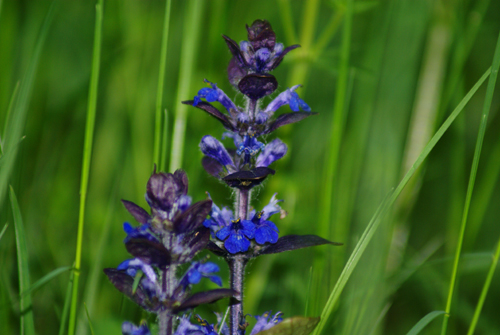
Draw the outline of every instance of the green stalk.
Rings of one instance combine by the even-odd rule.
[[[321,320],[318,325],[313,334],[318,335],[322,333],[346,284],[374,234],[387,211],[394,203],[410,179],[453,122],[490,74],[490,69],[488,69],[452,112],[425,147],[422,152],[393,192],[392,191],[379,207],[367,226],[346,264],[330,295],[321,315]]]
[[[10,197],[13,215],[14,219],[18,265],[19,280],[20,312],[21,316],[20,319],[20,335],[35,335],[35,330],[32,306],[31,294],[22,294],[30,288],[30,276],[28,262],[28,253],[26,237],[24,226],[17,199],[14,191],[12,187],[10,187]]]
[[[457,277],[459,261],[467,223],[468,213],[470,206],[475,181],[483,142],[487,124],[488,117],[493,97],[494,90],[500,64],[500,34],[499,34],[496,46],[491,69],[491,74],[488,83],[483,109],[482,116],[475,149],[470,176],[467,191],[460,230],[453,265],[446,307],[445,311],[446,311],[442,326],[441,335],[446,334],[447,326],[449,318],[455,285]]]
[[[171,0],[166,0],[164,22],[162,41],[160,59],[159,70],[158,85],[156,101],[155,126],[154,145],[154,153],[153,164],[157,165],[160,172],[164,169],[162,157],[161,158],[162,150],[162,111],[163,92],[166,68],[166,63],[168,44],[169,27],[171,6]],[[167,118],[169,114],[165,114],[165,118]],[[163,131],[167,132],[167,127]]]
[[[495,271],[500,255],[500,239],[499,239],[495,253],[484,284],[481,293],[480,297],[477,304],[471,324],[468,331],[467,335],[471,335],[473,334],[483,306]]]
[[[103,0],[98,0],[96,7],[96,15],[91,75],[89,91],[87,115],[84,144],[80,192],[80,202],[78,226],[77,240],[74,274],[68,332],[69,335],[73,335],[75,331],[77,310],[78,285],[80,274],[83,236],[84,219],[86,198],[88,187],[89,174],[92,151],[93,137],[95,122],[97,96],[100,65],[101,42],[103,14]]]
[[[300,61],[293,69],[288,81],[290,85],[301,84],[305,84],[306,78],[309,71],[309,65],[307,61],[310,57],[314,36],[316,25],[318,21],[319,0],[310,0],[304,3],[305,8],[303,18],[301,22],[302,32],[300,36],[300,40],[301,48],[297,49],[294,55],[299,57]]]
[[[179,102],[190,98],[190,92],[192,73],[198,48],[201,22],[202,22],[202,14],[204,10],[205,1],[198,1],[192,0],[187,3],[186,15],[184,23],[181,53],[181,60],[177,96],[175,102],[176,110],[171,147],[170,171],[173,171],[181,167],[183,162],[183,152],[185,137],[185,132],[187,116],[187,106]]]

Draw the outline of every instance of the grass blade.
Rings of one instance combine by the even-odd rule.
[[[190,98],[190,90],[192,73],[195,63],[195,56],[197,53],[199,43],[198,43],[200,32],[200,25],[202,21],[202,14],[204,11],[205,1],[190,1],[187,3],[186,16],[184,20],[183,35],[183,40],[181,52],[181,60],[177,96],[175,101],[179,102]],[[185,133],[187,117],[187,105],[176,103],[176,110],[172,140],[171,145],[170,171],[174,171],[182,166],[183,160],[183,152],[185,137]]]
[[[4,227],[0,233],[0,241],[3,236],[8,226],[7,222],[4,226]]]
[[[30,278],[28,262],[28,254],[25,231],[19,207],[13,188],[11,186],[10,191],[10,198],[14,220],[18,265],[20,298],[20,311],[21,315],[20,320],[21,324],[20,333],[22,335],[35,335],[35,330],[32,307],[31,298],[30,294],[24,295],[20,294],[30,287]]]
[[[462,100],[455,109],[445,121],[425,147],[415,162],[405,175],[397,187],[379,207],[366,228],[348,260],[339,278],[330,295],[321,315],[321,320],[314,332],[315,335],[321,334],[347,282],[363,253],[379,225],[381,220],[385,213],[392,205],[415,172],[447,130],[469,101],[490,74],[490,69],[488,69]]]
[[[73,282],[74,276],[74,272],[72,271],[70,275],[70,278],[68,282],[63,309],[60,322],[59,331],[58,335],[64,335],[65,333],[66,325],[68,318],[69,311],[71,302],[71,297]]]
[[[5,135],[7,132],[7,127],[9,124],[13,107],[16,100],[19,89],[20,84],[21,83],[17,82],[13,93],[10,100],[5,119],[4,129],[2,135]],[[3,152],[3,143],[0,137],[0,157],[2,156]]]
[[[406,334],[409,335],[415,335],[419,334],[421,330],[427,326],[430,322],[440,315],[445,314],[445,312],[443,311],[434,311],[429,313],[421,319],[418,323],[413,326],[411,330]]]
[[[6,131],[3,135],[3,154],[1,158],[0,181],[0,205],[2,204],[7,190],[8,180],[13,169],[17,154],[19,141],[21,139],[32,91],[32,88],[40,56],[48,31],[51,22],[53,17],[55,2],[51,6],[42,25],[40,34],[35,46],[34,53],[31,59],[28,67],[19,87],[19,91],[13,105],[12,114],[8,119],[8,123],[5,127]]]
[[[103,0],[99,0],[96,6],[96,14],[92,66],[88,102],[87,116],[86,123],[84,145],[81,180],[80,191],[80,203],[77,241],[73,282],[71,304],[69,322],[68,334],[73,335],[75,331],[77,310],[78,285],[80,274],[81,258],[83,238],[83,232],[85,207],[88,185],[89,174],[92,151],[93,137],[95,122],[98,84],[100,65],[101,43],[101,36],[103,16]]]
[[[49,273],[40,279],[36,282],[29,288],[21,293],[21,297],[25,296],[33,292],[38,289],[44,285],[52,279],[60,274],[72,269],[72,267],[68,266],[64,266],[66,267],[61,267],[54,270]]]
[[[465,202],[462,219],[453,266],[448,293],[448,297],[446,307],[446,314],[443,320],[441,333],[442,335],[446,334],[448,320],[452,302],[458,270],[461,251],[465,233],[470,205],[476,177],[483,142],[487,124],[488,117],[493,97],[494,90],[499,68],[500,68],[500,34],[499,34],[496,46],[491,69],[491,74],[489,78],[480,124],[470,175]]]
[[[168,46],[168,39],[170,22],[171,0],[166,0],[163,33],[161,48],[159,71],[158,85],[156,102],[155,125],[154,150],[154,159],[153,163],[157,164],[159,171],[163,171],[164,167],[163,164],[163,160],[161,156],[163,151],[162,148],[162,133],[167,131],[167,127],[162,129],[162,108],[163,92],[166,68],[166,62]],[[167,118],[169,114],[165,113],[165,118]]]
[[[483,306],[495,271],[500,255],[500,239],[499,239],[495,253],[490,267],[484,284],[477,304],[471,324],[468,331],[467,335],[471,335],[473,334]]]
[[[92,325],[90,318],[89,312],[88,311],[87,306],[84,302],[84,305],[87,317],[90,330],[92,335],[95,335]]]

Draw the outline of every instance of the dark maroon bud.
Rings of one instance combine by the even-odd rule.
[[[254,51],[256,51],[261,48],[267,48],[273,52],[276,40],[275,34],[270,24],[267,20],[255,20],[250,27],[246,26],[248,33],[248,38],[251,43],[253,47]]]
[[[238,87],[241,92],[253,100],[257,100],[265,96],[272,94],[276,89],[278,85],[276,78],[272,75],[268,74],[260,74],[254,73],[246,76],[239,82]]]

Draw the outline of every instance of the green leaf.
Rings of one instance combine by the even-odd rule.
[[[261,331],[255,335],[307,335],[311,333],[320,321],[320,317],[308,317],[297,316],[285,319],[280,323],[267,330]]]
[[[143,272],[142,270],[138,270],[134,278],[134,280],[132,290],[132,291],[134,295],[136,291],[138,286],[139,286],[140,280],[141,280],[143,276]]]
[[[446,313],[443,311],[434,311],[429,313],[425,316],[418,322],[412,328],[407,334],[408,335],[414,335],[419,334],[421,330],[427,326],[430,322],[438,316]]]
[[[25,295],[21,295],[21,293],[27,290],[30,285],[30,279],[28,263],[28,255],[27,246],[24,228],[19,207],[13,188],[10,186],[10,198],[14,220],[18,265],[20,298],[20,307],[21,315],[20,319],[21,325],[20,335],[34,335],[35,331],[32,307],[31,298],[29,294]]]
[[[84,302],[84,305],[88,321],[90,330],[92,335],[95,335],[92,325],[90,318],[89,312],[88,311],[87,306]]]
[[[48,274],[43,277],[33,284],[30,288],[25,291],[21,292],[21,297],[31,293],[41,287],[48,282],[53,278],[62,273],[68,271],[72,269],[72,267],[68,266],[64,266],[66,267],[61,267],[56,269],[52,271]]]
[[[2,238],[8,226],[8,224],[5,224],[4,227],[0,233],[0,239]]]

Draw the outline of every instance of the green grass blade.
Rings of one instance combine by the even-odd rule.
[[[190,91],[192,74],[198,49],[201,24],[205,5],[205,1],[194,1],[192,0],[187,3],[186,16],[184,20],[183,33],[183,40],[181,52],[181,61],[179,75],[179,79],[177,95],[175,102],[176,109],[172,140],[171,145],[171,154],[169,171],[174,171],[182,166],[183,160],[183,152],[185,137],[185,133],[187,118],[187,105],[181,104],[181,101],[192,98]]]
[[[333,111],[333,115],[327,157],[325,160],[323,170],[323,177],[325,189],[320,193],[322,194],[320,208],[319,229],[319,236],[330,236],[331,214],[333,191],[336,187],[336,180],[341,143],[344,131],[345,118],[346,114],[346,104],[349,70],[349,55],[351,42],[352,24],[352,14],[353,0],[348,0],[344,20],[340,61],[339,68],[339,73]]]
[[[446,307],[446,314],[443,320],[441,333],[442,335],[446,334],[447,327],[457,276],[460,257],[468,217],[468,213],[470,206],[482,147],[487,124],[488,117],[493,97],[497,77],[500,66],[500,34],[499,34],[496,46],[491,69],[491,74],[489,78],[480,124],[470,175],[464,207],[461,225],[453,264],[453,268],[451,276]]]
[[[40,279],[36,282],[29,288],[21,293],[21,297],[25,296],[35,291],[44,285],[52,279],[60,274],[72,269],[72,267],[68,266],[64,266],[66,267],[61,267],[54,270],[49,273]]]
[[[418,322],[412,328],[407,334],[408,335],[415,335],[419,334],[422,329],[426,327],[429,323],[437,317],[446,313],[443,311],[434,311],[429,313],[425,316]]]
[[[83,238],[84,217],[89,175],[91,157],[92,153],[93,137],[95,122],[98,84],[100,65],[101,43],[101,36],[103,16],[103,0],[99,0],[96,6],[96,14],[92,63],[86,124],[85,133],[80,192],[80,204],[78,226],[77,244],[76,249],[75,264],[70,313],[69,322],[68,334],[73,335],[75,331],[77,310],[78,285],[80,274],[81,258]]]
[[[2,135],[5,135],[7,132],[7,127],[10,122],[11,115],[14,104],[16,100],[19,89],[20,84],[21,83],[17,82],[13,93],[10,100],[5,119],[4,129]],[[3,142],[0,137],[0,157],[2,156],[3,152]]]
[[[30,286],[30,278],[28,262],[28,252],[24,227],[19,207],[13,188],[11,186],[10,191],[10,197],[14,221],[16,239],[16,243],[18,263],[19,282],[20,300],[20,309],[21,315],[20,320],[21,322],[20,335],[35,335],[35,330],[31,299],[31,295],[22,295],[21,293],[27,290]]]
[[[500,239],[499,239],[495,253],[490,267],[484,284],[477,304],[471,324],[468,331],[467,335],[473,335],[476,326],[489,289],[495,270],[497,266],[500,255]]]
[[[55,1],[51,6],[45,18],[41,28],[39,37],[36,43],[33,55],[20,85],[18,94],[13,105],[12,114],[5,127],[6,131],[3,135],[3,154],[1,158],[0,181],[0,205],[3,204],[4,197],[7,191],[8,182],[16,160],[19,142],[22,137],[22,133],[26,118],[33,85],[40,55],[53,17]]]
[[[168,46],[168,39],[170,22],[171,0],[166,0],[163,33],[160,56],[159,75],[156,102],[155,125],[154,148],[154,156],[153,163],[157,165],[159,170],[161,171],[165,168],[162,164],[163,161],[161,156],[162,150],[162,133],[167,131],[167,127],[162,129],[162,109],[163,93],[166,68],[166,62]],[[165,113],[165,117],[167,118],[169,114]]]
[[[60,322],[59,331],[58,335],[64,335],[65,333],[66,325],[68,318],[71,301],[72,285],[73,287],[74,272],[72,271],[70,275],[70,278],[68,282],[63,309]]]
[[[490,74],[490,69],[488,69],[462,100],[427,144],[415,162],[405,175],[397,187],[388,197],[388,199],[381,204],[372,218],[348,260],[339,278],[330,295],[321,315],[321,320],[313,334],[317,335],[321,334],[347,282],[363,253],[379,225],[381,220],[385,213],[394,202],[415,172],[447,130],[469,101]]]
[[[4,227],[0,233],[0,241],[3,236],[8,226],[7,222],[4,226]]]
[[[95,332],[94,332],[90,318],[89,312],[88,311],[87,306],[84,302],[84,305],[87,317],[90,330],[92,335],[95,335]]]

